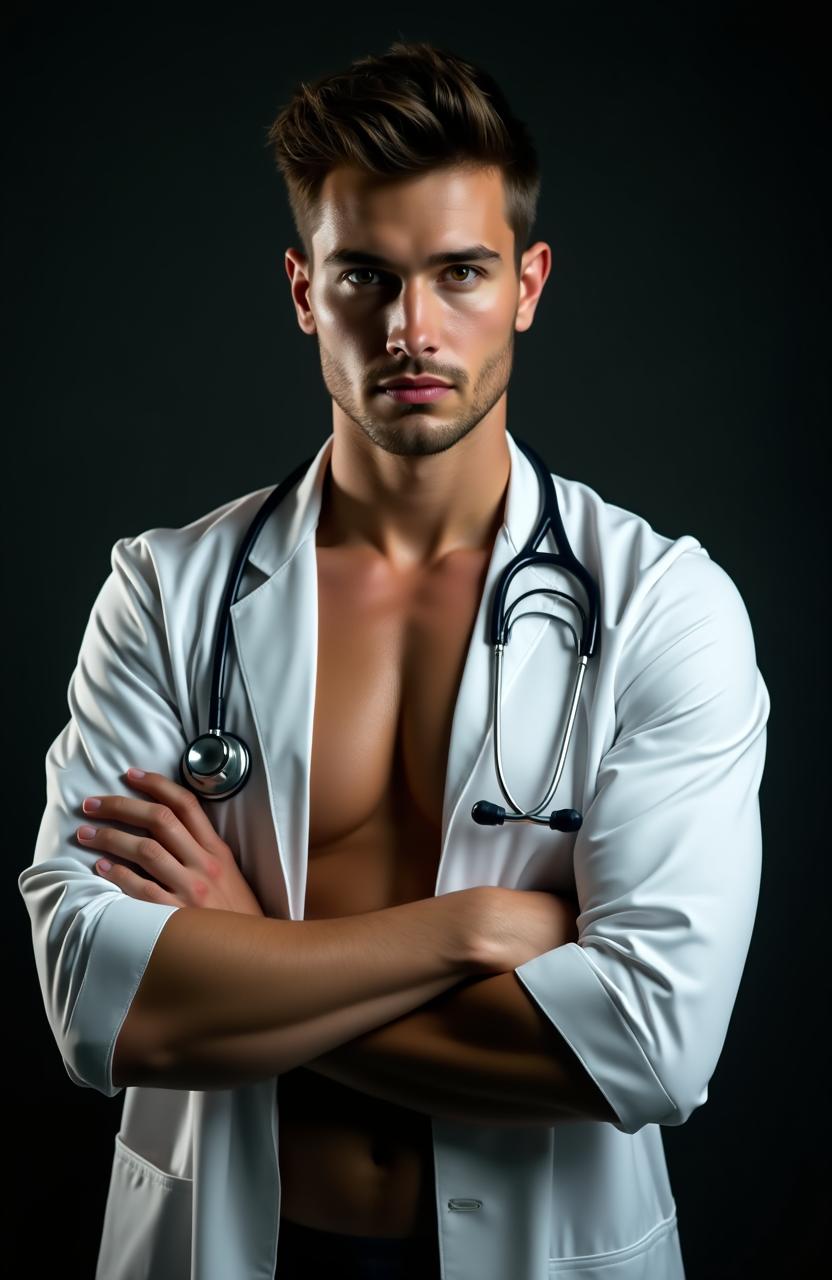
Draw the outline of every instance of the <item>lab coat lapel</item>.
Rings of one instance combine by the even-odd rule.
[[[511,465],[504,521],[496,537],[458,691],[449,746],[443,807],[443,836],[435,895],[463,887],[468,877],[477,875],[476,844],[485,829],[472,822],[470,811],[475,801],[486,797],[506,806],[493,772],[492,788],[487,795],[471,795],[475,767],[486,749],[493,754],[493,703],[494,653],[489,632],[492,601],[499,576],[525,544],[536,524],[540,508],[539,485],[531,463],[507,431]],[[545,617],[528,617],[512,630],[502,661],[502,715],[503,733],[512,716],[512,688],[517,674],[531,656],[548,624]],[[511,581],[506,600],[506,607],[542,579],[536,571],[527,569]],[[512,618],[529,610],[551,613],[550,597],[538,596],[521,604]],[[545,539],[541,550],[554,549],[554,544]],[[451,862],[446,861],[446,848],[454,854]]]
[[[243,675],[256,734],[256,747],[264,764],[278,859],[286,888],[285,898],[291,919],[302,919],[305,896],[309,819],[309,790],[317,660],[317,564],[314,531],[318,524],[323,480],[333,444],[331,434],[316,454],[307,472],[267,519],[248,559],[268,578],[230,609],[235,648]]]
[[[302,918],[306,888],[311,760],[318,649],[318,603],[315,531],[320,513],[323,482],[330,459],[333,438],[331,434],[316,454],[306,474],[266,521],[249,559],[268,578],[234,605],[231,612],[234,643],[249,701],[259,751],[264,764],[278,857],[286,887],[290,918]],[[442,819],[442,849],[435,890],[443,893],[445,854],[453,825],[461,813],[460,801],[477,759],[492,738],[491,723],[493,651],[488,641],[489,614],[496,579],[524,543],[536,522],[539,509],[538,482],[531,464],[507,432],[511,464],[504,522],[496,537],[455,706],[447,764]],[[511,716],[511,682],[548,625],[542,618],[515,628],[503,659],[503,715]],[[508,603],[534,583],[520,574],[516,590],[509,588]],[[468,821],[463,828],[469,841],[476,825]],[[546,609],[544,596],[532,607]]]

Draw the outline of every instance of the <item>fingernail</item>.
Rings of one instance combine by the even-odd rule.
[[[141,778],[145,776],[145,771],[136,768],[130,767],[127,771],[127,776],[133,778]]]
[[[82,839],[90,839],[94,837],[97,832],[95,827],[86,824],[79,827],[77,834]]]
[[[100,859],[96,864],[97,868],[105,872],[110,870],[112,865],[109,861],[105,859]]]

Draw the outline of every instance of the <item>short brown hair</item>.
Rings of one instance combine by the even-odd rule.
[[[515,117],[498,85],[487,72],[451,52],[424,41],[394,41],[382,56],[369,55],[353,60],[347,70],[322,76],[311,84],[300,83],[269,128],[266,142],[286,183],[291,212],[312,272],[312,236],[318,225],[318,198],[328,171],[342,165],[357,166],[371,174],[390,177],[415,175],[446,166],[497,167],[502,171],[505,196],[505,219],[514,231],[514,264],[516,276],[535,220],[540,186],[539,162],[527,125]]]

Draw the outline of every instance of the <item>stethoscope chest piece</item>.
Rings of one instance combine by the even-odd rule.
[[[250,751],[242,739],[224,730],[222,733],[210,731],[197,737],[186,749],[180,761],[180,772],[183,782],[196,792],[210,799],[227,799],[246,783],[250,767]]]
[[[232,606],[235,602],[249,553],[268,517],[306,472],[312,461],[310,456],[274,488],[255,514],[239,548],[227,581],[219,618],[214,648],[208,721],[209,729],[187,745],[180,760],[180,776],[184,785],[204,799],[214,801],[226,800],[241,789],[249,778],[251,755],[249,748],[241,738],[225,729],[223,685]]]
[[[581,828],[582,814],[571,807],[544,814],[559,784],[571,736],[587,661],[594,655],[599,613],[598,584],[573,554],[563,526],[554,483],[546,465],[532,447],[518,439],[517,443],[536,471],[542,499],[538,522],[523,548],[505,568],[498,581],[492,603],[489,638],[494,648],[496,665],[493,710],[495,766],[500,787],[512,810],[485,800],[474,803],[471,816],[480,825],[503,825],[518,821],[538,823],[559,831],[572,832]],[[509,791],[503,772],[501,754],[501,713],[502,655],[511,630],[511,614],[522,598],[541,593],[564,597],[563,591],[542,587],[523,593],[506,610],[505,603],[509,584],[520,570],[531,567],[543,570],[558,568],[576,577],[588,594],[588,612],[570,595],[564,596],[577,607],[583,618],[583,632],[579,642],[576,636],[578,663],[570,709],[553,776],[545,798],[533,809],[524,812]],[[207,731],[187,745],[180,760],[181,782],[205,800],[225,800],[240,790],[249,778],[251,754],[244,740],[224,729],[223,684],[232,606],[235,602],[248,556],[264,522],[306,473],[315,456],[306,459],[272,491],[256,513],[241,543],[226,584],[215,640]],[[557,554],[537,552],[550,527],[559,549]]]

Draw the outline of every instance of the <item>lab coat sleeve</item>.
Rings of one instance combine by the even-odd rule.
[[[173,693],[168,641],[148,535],[119,539],[111,549],[111,571],[94,601],[68,688],[69,721],[50,746],[45,759],[46,805],[37,835],[33,862],[19,874],[18,885],[30,917],[35,961],[47,1018],[71,1081],[111,1097],[122,1091],[112,1083],[112,1061],[116,1039],[160,932],[177,907],[145,902],[130,897],[93,871],[100,852],[82,847],[74,832],[87,819],[80,808],[87,795],[141,795],[119,776],[131,765],[159,771],[179,781],[178,764],[186,742]],[[110,821],[103,825],[135,835],[146,833],[141,827]],[[113,861],[137,867],[116,856]]]
[[[769,695],[757,664],[749,616],[732,578],[700,548],[679,555],[625,615],[614,688],[615,728],[610,747],[600,761],[596,787],[573,848],[578,903],[578,940],[537,956],[515,969],[518,978],[570,1046],[616,1112],[620,1132],[633,1134],[648,1123],[680,1125],[708,1098],[708,1083],[721,1053],[750,944],[759,893],[762,845],[758,793],[765,760]]]

